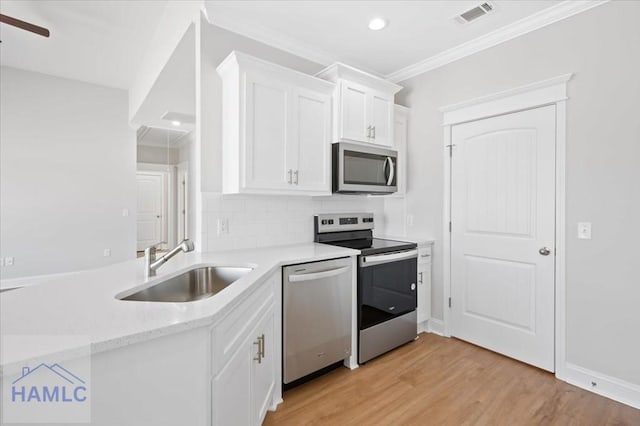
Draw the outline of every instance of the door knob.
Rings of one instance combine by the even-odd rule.
[[[539,249],[539,254],[544,256],[548,256],[551,252],[549,248],[545,247],[543,247]]]

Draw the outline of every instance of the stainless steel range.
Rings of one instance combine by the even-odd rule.
[[[361,254],[358,259],[358,327],[359,331],[358,346],[358,361],[362,363],[412,340],[417,336],[417,291],[416,287],[417,267],[417,244],[408,242],[373,238],[374,218],[373,213],[356,213],[352,214],[324,214],[315,216],[315,241],[360,250]]]

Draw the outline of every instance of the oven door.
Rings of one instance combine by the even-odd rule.
[[[416,278],[417,274],[417,250],[406,251],[366,256],[359,256],[358,287],[359,329],[362,330],[415,310],[417,306]]]

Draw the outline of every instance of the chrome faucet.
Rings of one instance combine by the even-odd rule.
[[[146,277],[151,277],[156,275],[156,270],[179,252],[189,252],[194,250],[194,245],[192,241],[188,239],[184,239],[180,244],[158,259],[156,259],[157,246],[164,243],[162,242],[158,243],[145,249],[145,269]]]

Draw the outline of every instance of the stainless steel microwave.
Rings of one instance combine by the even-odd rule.
[[[397,192],[397,151],[386,148],[371,146],[367,146],[351,143],[340,142],[332,144],[333,184],[333,193],[388,194]]]

